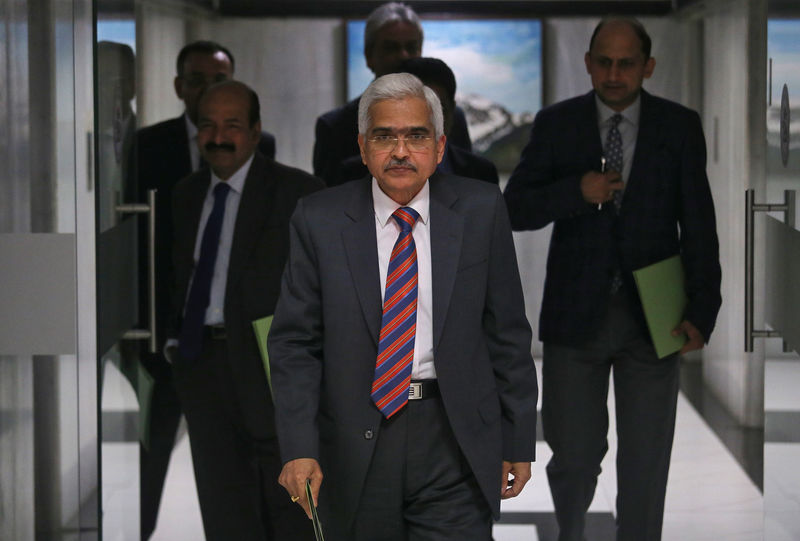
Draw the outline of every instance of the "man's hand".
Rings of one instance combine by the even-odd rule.
[[[612,200],[614,192],[624,188],[624,184],[621,179],[620,173],[613,171],[602,173],[590,171],[583,175],[581,179],[580,186],[584,200],[592,204],[600,204]]]
[[[305,487],[307,478],[311,480],[311,490],[313,499],[316,506],[323,475],[319,464],[315,459],[307,458],[300,458],[288,462],[284,465],[278,480],[280,484],[286,489],[291,499],[303,507],[309,519],[311,519],[311,511],[307,500]]]
[[[531,477],[531,462],[513,462],[503,461],[502,466],[501,493],[501,499],[508,499],[518,496],[522,491],[525,485]]]
[[[692,323],[687,320],[683,320],[672,332],[672,336],[678,336],[681,334],[685,334],[689,337],[687,342],[680,351],[681,356],[682,355],[690,351],[701,349],[704,347],[705,340],[700,332]]]

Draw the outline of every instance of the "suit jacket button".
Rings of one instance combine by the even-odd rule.
[[[367,429],[364,433],[364,438],[367,440],[371,440],[373,437],[373,432],[371,429]]]

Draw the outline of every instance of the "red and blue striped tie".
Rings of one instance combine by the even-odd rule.
[[[408,399],[415,339],[417,308],[417,285],[418,281],[417,258],[412,229],[419,216],[417,212],[409,207],[403,207],[396,210],[392,216],[400,227],[401,231],[392,251],[389,263],[385,288],[381,329],[379,337],[378,352],[371,394],[373,400],[385,417],[389,418],[405,406]]]

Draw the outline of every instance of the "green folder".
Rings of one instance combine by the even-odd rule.
[[[267,338],[272,324],[273,316],[272,315],[255,320],[252,323],[260,352],[270,390],[270,393],[272,393],[271,375],[267,345]]]
[[[680,256],[676,255],[633,272],[648,327],[658,358],[665,357],[680,350],[689,338],[684,334],[672,336],[672,332],[683,320],[684,312],[687,302],[684,273]]]

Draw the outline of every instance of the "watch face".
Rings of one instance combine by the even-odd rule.
[[[780,137],[781,157],[784,167],[788,165],[790,136],[790,110],[788,86],[785,83],[782,90],[780,117]]]

